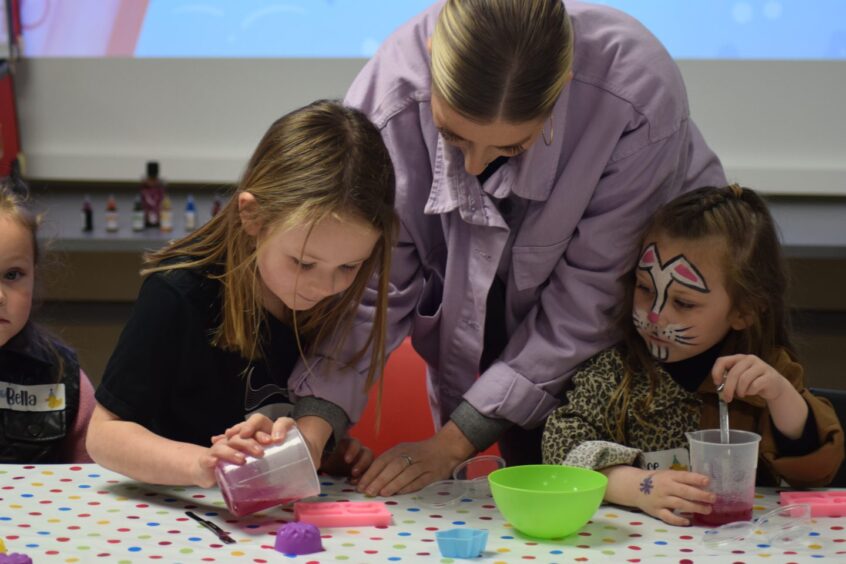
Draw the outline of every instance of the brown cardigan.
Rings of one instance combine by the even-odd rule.
[[[765,401],[758,396],[734,399],[730,405],[731,428],[759,433],[762,438],[759,448],[760,459],[766,464],[769,475],[767,482],[777,484],[779,477],[794,487],[811,487],[827,485],[835,476],[844,458],[844,433],[835,411],[827,399],[813,396],[804,385],[803,368],[782,351],[773,367],[789,381],[800,393],[809,406],[809,417],[815,417],[820,448],[803,456],[779,456],[773,434],[773,427]],[[715,386],[711,378],[707,378],[696,392],[703,402],[701,411],[700,428],[705,429],[719,428],[718,404]]]
[[[567,394],[568,402],[554,411],[547,420],[542,443],[544,463],[573,465],[598,469],[618,464],[640,465],[640,453],[687,447],[686,431],[718,428],[718,399],[712,379],[707,377],[696,393],[686,391],[666,372],[658,379],[651,404],[641,416],[634,408],[648,393],[649,383],[647,378],[635,378],[631,383],[632,401],[625,415],[626,445],[617,444],[606,428],[606,421],[616,421],[619,412],[609,402],[625,371],[619,351],[613,347],[600,353],[584,364],[573,378],[574,387]],[[753,431],[763,436],[759,448],[758,485],[779,485],[781,478],[793,487],[825,486],[834,478],[844,458],[844,434],[835,412],[828,400],[814,396],[804,387],[802,367],[782,350],[773,367],[792,383],[809,405],[809,417],[815,417],[820,447],[803,456],[780,456],[777,451],[771,420],[765,401],[761,397],[737,398],[730,403],[731,429]]]

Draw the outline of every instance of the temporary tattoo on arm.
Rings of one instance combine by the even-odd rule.
[[[643,479],[638,490],[646,495],[652,494],[653,486],[653,480],[651,475]]]

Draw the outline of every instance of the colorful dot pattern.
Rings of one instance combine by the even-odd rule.
[[[101,562],[124,564],[135,562],[192,563],[203,562],[265,563],[284,562],[312,564],[378,562],[460,564],[460,560],[441,558],[434,535],[439,530],[465,526],[490,530],[485,554],[471,562],[501,563],[516,562],[552,563],[569,562],[657,562],[695,564],[704,562],[743,563],[846,562],[846,518],[815,518],[808,539],[790,550],[750,542],[741,548],[708,550],[700,543],[702,529],[672,527],[641,513],[604,505],[580,532],[565,539],[547,541],[524,537],[502,518],[491,499],[464,499],[449,508],[432,509],[419,505],[413,494],[385,500],[394,517],[392,526],[322,529],[324,552],[300,557],[277,553],[273,547],[277,527],[293,518],[291,508],[277,508],[236,520],[227,511],[218,490],[140,484],[95,465],[0,465],[0,536],[9,552],[27,553],[37,563],[78,563]],[[342,480],[322,477],[322,499],[329,501],[362,501],[366,499]],[[218,524],[235,538],[236,544],[223,544],[214,534],[186,516],[187,509]],[[755,515],[778,506],[778,491],[767,488],[757,495]]]

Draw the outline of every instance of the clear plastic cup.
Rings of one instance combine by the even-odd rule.
[[[736,521],[750,521],[752,516],[760,435],[749,431],[731,430],[729,443],[721,443],[719,428],[686,433],[689,443],[691,466],[692,471],[710,477],[710,483],[708,489],[716,494],[716,501],[712,507],[712,512],[707,515],[693,513],[693,520],[695,524],[713,527]]]
[[[244,464],[240,465],[224,462],[219,462],[214,472],[229,511],[236,516],[244,516],[274,506],[286,504],[319,494],[320,486],[316,471],[307,446],[298,429],[294,427],[289,429],[282,443],[265,448],[263,456],[258,458],[247,456]]]

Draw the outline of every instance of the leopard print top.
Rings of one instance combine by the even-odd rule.
[[[657,384],[651,405],[644,412],[639,404],[648,394],[649,383],[647,378],[632,378],[632,398],[624,423],[626,446],[617,444],[606,428],[606,421],[615,422],[619,415],[618,408],[610,407],[610,401],[624,373],[623,361],[618,349],[612,348],[600,353],[588,361],[573,378],[574,388],[567,393],[568,403],[558,408],[547,420],[542,443],[543,462],[550,464],[565,464],[599,469],[619,464],[638,465],[640,453],[687,447],[686,432],[698,430],[702,403],[697,395],[682,388],[669,374],[663,373]],[[635,415],[635,409],[640,410],[640,420]]]

